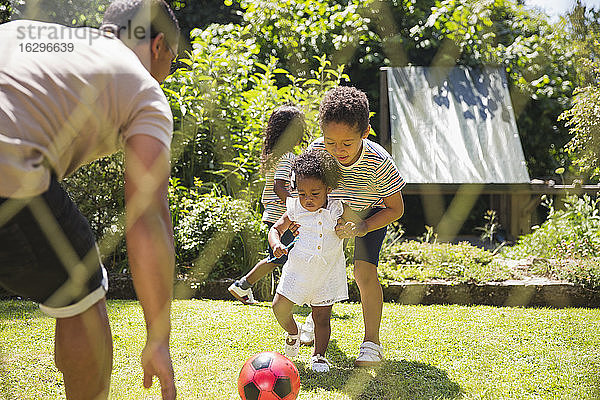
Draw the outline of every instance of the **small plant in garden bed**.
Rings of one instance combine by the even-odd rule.
[[[600,199],[594,199],[587,195],[580,196],[570,195],[563,200],[563,209],[555,209],[552,199],[546,197],[543,204],[549,211],[547,219],[541,226],[535,228],[532,233],[521,236],[514,246],[504,248],[500,253],[505,257],[515,259],[531,256],[561,259],[584,259],[600,255],[600,226],[599,205]]]
[[[549,209],[548,219],[531,233],[520,237],[517,243],[511,247],[505,247],[500,253],[504,258],[515,259],[535,258],[537,262],[532,262],[530,268],[531,273],[581,284],[589,288],[600,289],[600,235],[600,199],[587,196],[567,195],[563,201],[563,206],[560,210],[555,208],[552,199],[546,198],[543,204]]]
[[[551,259],[530,257],[521,263],[526,268],[526,273],[530,275],[546,277],[552,279],[561,280],[577,284],[589,289],[600,290],[600,257],[593,257],[585,259],[564,258],[562,259]]]
[[[405,241],[394,245],[382,253],[382,258],[378,269],[381,277],[385,281],[392,281],[415,280],[419,281],[436,280],[449,280],[463,282],[473,282],[500,281],[512,278],[512,275],[508,267],[496,261],[490,252],[472,245],[466,242],[462,242],[458,244],[442,243],[427,243],[415,241]]]

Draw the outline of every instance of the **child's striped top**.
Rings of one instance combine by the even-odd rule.
[[[294,153],[288,152],[281,156],[275,169],[266,172],[265,177],[266,182],[263,191],[261,201],[263,203],[264,209],[262,221],[274,223],[286,212],[286,206],[277,195],[274,191],[274,182],[276,178],[288,182],[286,186],[289,192],[290,191],[291,171],[292,162],[294,158]]]
[[[330,196],[333,199],[340,199],[347,203],[353,210],[360,211],[375,207],[386,208],[382,199],[399,192],[404,187],[405,183],[391,157],[389,153],[380,145],[367,139],[363,139],[362,151],[358,160],[350,166],[341,165],[342,177],[338,189],[333,190]],[[325,150],[322,136],[314,141],[308,148]]]

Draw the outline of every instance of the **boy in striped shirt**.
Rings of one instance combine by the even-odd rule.
[[[383,293],[378,278],[377,269],[381,247],[386,234],[387,225],[400,218],[405,210],[401,190],[405,184],[389,153],[379,145],[367,139],[370,131],[369,118],[369,104],[365,93],[353,87],[342,86],[329,90],[320,105],[319,120],[323,136],[312,143],[309,148],[326,150],[336,158],[342,168],[342,178],[338,189],[332,190],[331,199],[342,199],[364,219],[357,223],[351,222],[339,223],[335,230],[340,238],[355,238],[354,263],[354,276],[360,291],[365,329],[365,335],[355,362],[355,366],[374,366],[380,363],[383,358],[379,335],[383,303]]]

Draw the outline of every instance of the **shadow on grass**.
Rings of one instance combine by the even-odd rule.
[[[305,317],[309,315],[311,311],[311,308],[307,306],[299,306],[295,305],[293,309],[293,314],[296,316],[300,316]],[[333,308],[331,318],[333,319],[342,320],[346,320],[354,317],[350,315],[346,314],[340,314],[336,313],[335,309]],[[251,307],[255,307],[272,308],[272,302],[262,302],[255,304],[251,305]],[[248,307],[245,305],[240,302],[236,302],[235,304],[241,307]],[[300,318],[299,322],[304,322],[304,320]]]
[[[354,358],[350,359],[339,348],[335,340],[329,343],[328,357],[334,366],[328,374],[318,374],[311,371],[310,366],[302,362],[296,364],[300,374],[302,390],[307,391],[315,391],[320,388],[329,391],[341,391],[354,400],[393,400],[448,399],[458,399],[462,393],[460,386],[448,378],[447,372],[428,364],[411,361],[399,360],[385,360],[380,367],[371,369],[359,368],[354,368],[353,364]]]
[[[24,300],[2,300],[0,303],[0,320],[7,320],[27,318],[38,318],[44,316],[35,302]]]
[[[294,309],[294,315],[300,316],[304,316],[304,317],[308,316],[311,311],[311,308],[307,306],[295,306]],[[331,319],[341,320],[345,320],[353,318],[353,316],[348,314],[337,314],[335,308],[333,308],[332,311]]]

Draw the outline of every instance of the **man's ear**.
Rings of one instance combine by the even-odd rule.
[[[162,49],[165,45],[164,38],[164,33],[160,32],[157,36],[152,39],[151,40],[151,58],[156,60],[159,56]]]

